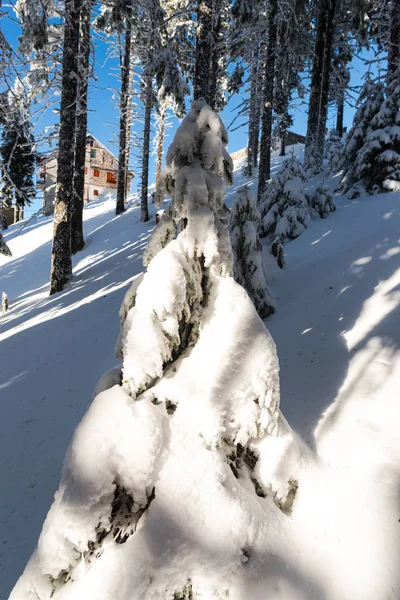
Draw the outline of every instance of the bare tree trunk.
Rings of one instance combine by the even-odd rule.
[[[282,131],[281,136],[280,155],[281,156],[285,156],[286,154],[286,136],[287,134],[286,129]]]
[[[152,80],[151,76],[147,76],[145,83],[145,116],[144,123],[143,146],[142,173],[141,188],[141,221],[145,222],[149,220],[148,207],[148,181],[149,167],[150,145],[150,131],[151,121],[152,99]]]
[[[256,127],[257,113],[259,121],[259,113],[257,105],[259,97],[258,96],[259,57],[259,45],[256,43],[252,55],[251,77],[250,88],[249,119],[248,137],[247,156],[247,165],[246,172],[249,177],[253,175],[254,159],[254,151],[256,131]],[[257,140],[257,146],[258,144],[258,138]]]
[[[218,80],[220,73],[220,66],[219,62],[221,57],[220,39],[220,35],[223,25],[221,17],[221,0],[214,0],[213,7],[213,27],[212,36],[213,42],[212,46],[211,67],[209,75],[210,79],[209,88],[209,103],[212,109],[215,110],[217,99]]]
[[[394,75],[399,65],[400,49],[400,4],[399,0],[393,0],[390,22],[390,36],[388,56],[388,69],[387,78],[389,82]]]
[[[277,38],[277,18],[278,0],[271,0],[268,20],[269,26],[269,34],[266,59],[264,89],[264,101],[262,115],[262,128],[260,148],[260,159],[258,189],[258,200],[260,199],[265,190],[267,181],[270,177],[271,144],[272,128],[272,116],[274,92],[275,59]]]
[[[318,166],[322,167],[322,160],[324,153],[324,147],[326,131],[326,126],[328,113],[329,93],[332,62],[332,50],[334,27],[334,21],[336,4],[336,0],[328,0],[328,3],[324,52],[323,73],[321,91],[318,129],[317,148],[317,156],[321,158],[321,164]]]
[[[211,99],[210,92],[211,65],[212,61],[213,45],[213,12],[214,0],[199,0],[197,11],[196,51],[195,67],[193,91],[195,100],[202,98],[209,104]]]
[[[337,102],[337,112],[336,125],[336,129],[340,138],[344,137],[343,136],[343,131],[344,109],[344,95],[341,95]]]
[[[126,189],[127,141],[128,119],[128,108],[129,88],[131,60],[132,17],[132,4],[131,0],[127,0],[126,11],[125,38],[123,63],[121,67],[121,87],[120,110],[119,152],[118,163],[117,193],[116,210],[116,214],[119,215],[125,211]]]
[[[316,156],[317,148],[320,111],[323,71],[324,53],[327,17],[328,0],[320,0],[318,13],[316,39],[312,69],[311,87],[308,114],[307,130],[305,146],[305,167],[309,168],[314,166],[314,162],[320,159]]]
[[[71,215],[72,211],[75,158],[77,85],[76,73],[78,68],[77,61],[79,46],[79,24],[82,0],[65,0],[65,14],[62,68],[62,80],[60,110],[60,122],[57,179],[53,234],[52,258],[50,282],[50,295],[62,291],[71,278],[72,274],[71,243]]]
[[[253,150],[252,152],[253,156],[253,166],[255,170],[258,166],[259,142],[260,136],[261,114],[261,108],[262,104],[261,99],[263,95],[263,79],[262,77],[257,87],[257,97],[255,110],[254,125]],[[261,75],[259,71],[259,77]]]
[[[82,4],[82,9],[80,23],[80,40],[78,60],[78,74],[79,78],[78,93],[78,109],[76,125],[75,173],[74,176],[74,200],[72,210],[71,233],[71,251],[72,255],[83,249],[85,245],[84,241],[83,228],[84,187],[85,175],[86,148],[87,130],[87,115],[88,93],[89,66],[90,52],[90,13],[91,3],[87,0]]]
[[[130,181],[131,183],[130,174],[130,151],[131,135],[132,113],[132,104],[133,84],[134,72],[133,65],[131,65],[130,72],[128,94],[127,108],[128,114],[127,126],[126,149],[126,156],[125,179],[125,197],[124,202],[125,202],[130,191]]]
[[[156,176],[155,183],[157,188],[159,181],[161,172],[163,152],[163,148],[165,129],[165,118],[166,114],[165,107],[161,106],[161,112],[159,122],[158,138],[157,143],[157,157],[156,172]]]

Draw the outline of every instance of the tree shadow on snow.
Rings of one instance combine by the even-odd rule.
[[[328,219],[306,231],[300,239],[304,245],[304,235],[316,245],[315,261],[311,264],[309,251],[307,260],[302,261],[302,256],[296,257],[297,241],[287,245],[288,267],[284,276],[277,285],[278,297],[277,313],[266,324],[276,343],[280,362],[281,398],[281,408],[292,427],[315,449],[314,431],[323,413],[334,401],[346,377],[350,361],[354,355],[374,337],[379,337],[392,348],[400,348],[400,339],[398,289],[390,289],[387,295],[393,297],[394,305],[388,314],[379,315],[381,308],[377,302],[375,322],[350,351],[344,336],[353,329],[366,310],[370,310],[369,302],[376,292],[375,288],[382,282],[389,280],[399,267],[398,242],[398,232],[400,228],[400,214],[392,214],[389,228],[385,228],[386,216],[381,216],[381,221],[374,221],[371,225],[375,232],[382,226],[382,241],[371,244],[370,239],[377,239],[376,234],[370,238],[367,230],[361,241],[355,241],[343,231],[339,223],[331,223]],[[291,270],[290,260],[297,261],[296,269]],[[344,247],[347,267],[342,269]]]

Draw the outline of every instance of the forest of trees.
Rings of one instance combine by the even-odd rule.
[[[294,109],[301,105],[308,116],[304,166],[306,178],[321,171],[325,157],[331,170],[344,168],[342,189],[354,197],[365,191],[396,189],[400,171],[397,108],[399,99],[398,72],[400,29],[400,8],[396,0],[286,0],[124,0],[105,0],[103,4],[87,0],[68,0],[64,2],[21,0],[15,5],[14,17],[21,27],[18,48],[11,48],[3,32],[0,39],[0,68],[4,83],[0,105],[2,205],[29,205],[35,193],[33,178],[38,146],[34,138],[32,120],[38,103],[59,101],[59,122],[51,135],[57,140],[58,160],[50,293],[60,292],[72,276],[72,255],[84,248],[83,212],[85,145],[96,41],[102,40],[119,59],[119,137],[116,215],[123,214],[127,203],[129,165],[133,146],[140,157],[141,220],[148,221],[149,165],[151,158],[151,131],[157,128],[157,181],[163,159],[165,122],[169,115],[184,116],[190,97],[205,100],[212,109],[220,110],[234,94],[241,98],[236,114],[248,131],[246,173],[250,175],[258,171],[258,201],[262,216],[271,208],[270,167],[272,146],[277,143],[285,156],[287,132],[293,123]],[[343,119],[347,104],[353,104],[358,91],[349,85],[353,58],[357,56],[365,61],[366,80],[360,95],[354,126],[344,140]],[[142,108],[142,135],[136,140],[131,132],[139,104]],[[336,114],[335,125],[325,146],[329,110]],[[363,59],[363,50],[373,51],[375,58]]]

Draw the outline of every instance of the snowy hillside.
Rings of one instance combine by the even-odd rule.
[[[253,567],[258,576],[253,581],[237,578],[234,599],[280,598],[284,600],[394,600],[400,597],[398,567],[400,556],[399,515],[400,447],[398,442],[400,371],[400,192],[350,200],[336,195],[337,211],[327,219],[314,221],[301,237],[285,246],[286,268],[281,272],[264,248],[264,257],[271,288],[276,300],[276,313],[265,322],[277,346],[281,378],[281,409],[291,426],[308,444],[296,455],[288,438],[280,441],[285,472],[295,472],[300,482],[291,516],[276,511],[257,540],[262,552]],[[0,255],[0,290],[9,294],[10,312],[0,317],[0,446],[1,460],[0,521],[0,598],[7,598],[32,553],[59,480],[63,458],[75,428],[89,405],[95,385],[103,372],[115,365],[114,348],[119,330],[118,310],[127,287],[142,270],[141,256],[154,224],[154,214],[149,224],[139,223],[139,209],[132,206],[124,216],[115,217],[113,200],[90,204],[84,209],[86,248],[74,258],[74,282],[62,293],[48,297],[52,222],[44,217],[20,230],[18,225],[10,227],[5,238],[13,253],[12,260]],[[238,160],[234,185],[230,192],[228,204],[243,181]],[[282,159],[274,154],[272,172],[277,170]],[[327,181],[333,190],[338,182],[332,179]],[[205,561],[211,551],[205,542]],[[220,539],[221,552],[228,541]]]

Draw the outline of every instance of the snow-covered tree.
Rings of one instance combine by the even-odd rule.
[[[35,168],[35,143],[29,108],[29,100],[21,82],[17,80],[12,90],[3,98],[8,100],[3,103],[0,120],[1,126],[0,155],[1,159],[0,172],[2,183],[0,193],[4,204],[8,206],[15,204],[19,207],[30,205],[36,193],[33,179]]]
[[[2,254],[9,257],[12,256],[11,250],[10,250],[1,233],[0,234],[0,254]]]
[[[342,141],[337,130],[330,130],[326,140],[324,152],[325,152],[325,158],[327,159],[329,171],[331,174],[335,174],[339,172],[342,167],[342,158],[343,146]]]
[[[399,79],[400,71],[399,67],[386,90],[386,97],[383,101],[378,112],[371,121],[363,146],[358,153],[355,165],[355,180],[360,183],[370,192],[375,192],[379,190],[395,190],[400,189],[400,84]]]
[[[162,183],[171,192],[172,214],[186,224],[175,238],[154,256],[133,295],[123,325],[122,359],[122,380],[109,374],[76,431],[65,459],[61,482],[43,528],[37,548],[9,600],[95,598],[99,600],[141,600],[145,598],[222,597],[239,597],[246,577],[254,577],[254,565],[262,564],[269,547],[269,523],[290,510],[298,485],[293,461],[275,461],[280,452],[273,445],[280,434],[279,448],[294,438],[279,411],[279,369],[275,346],[244,289],[232,279],[232,258],[228,231],[219,218],[224,198],[223,174],[231,179],[232,163],[226,151],[227,135],[220,119],[202,102],[194,102],[190,113],[182,123],[169,150]],[[259,592],[270,593],[263,571],[257,583]]]
[[[365,143],[372,121],[378,112],[384,100],[384,86],[382,82],[374,81],[368,72],[360,93],[357,104],[358,108],[355,114],[352,127],[347,135],[343,151],[343,156],[342,160],[343,172],[340,188],[343,192],[348,192],[352,186],[356,185],[360,178],[358,172],[358,164],[359,154]]]
[[[294,156],[285,160],[281,169],[268,183],[266,190],[260,201],[261,220],[259,228],[259,232],[262,237],[269,236],[277,238],[283,243],[300,235],[311,222],[311,218],[304,188],[306,177],[303,166]]]
[[[330,213],[334,212],[336,208],[333,197],[330,187],[325,183],[321,183],[317,188],[313,194],[308,200],[309,203],[311,216],[314,218],[327,218]]]
[[[233,252],[233,270],[235,280],[244,287],[252,300],[260,317],[264,319],[274,312],[274,303],[266,280],[261,252],[262,247],[257,234],[257,226],[261,218],[261,216],[249,187],[245,186],[238,190],[236,199],[232,207],[230,219],[230,233]]]
[[[3,314],[7,313],[9,309],[9,305],[8,296],[5,292],[2,292],[2,312]],[[1,251],[1,238],[0,240],[0,253]],[[11,255],[10,253],[9,255]]]

